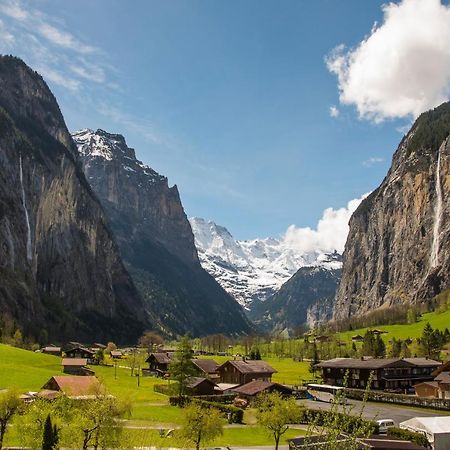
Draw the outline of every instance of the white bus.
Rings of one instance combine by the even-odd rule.
[[[342,387],[330,385],[322,384],[314,384],[312,383],[307,385],[307,391],[310,396],[315,400],[332,403],[335,399],[336,395],[342,396],[344,388]]]

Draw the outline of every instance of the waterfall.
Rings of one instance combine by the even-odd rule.
[[[440,173],[441,153],[442,152],[438,151],[438,156],[436,172],[435,177],[435,189],[436,199],[434,207],[433,237],[431,248],[430,257],[430,268],[435,268],[438,264],[438,258],[440,239],[440,226],[442,215],[443,200],[442,197],[442,190]]]
[[[27,228],[27,243],[26,247],[27,253],[27,258],[30,262],[32,259],[32,251],[31,234],[31,230],[28,211],[26,205],[25,192],[23,182],[22,158],[20,154],[19,159],[19,164],[20,172],[19,170],[21,188],[22,198],[22,203],[24,210],[25,217]]]

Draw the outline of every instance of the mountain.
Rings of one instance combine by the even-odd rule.
[[[7,56],[0,56],[0,249],[0,328],[18,323],[26,336],[36,337],[46,329],[50,340],[108,340],[134,342],[151,318],[144,311],[142,301],[122,263],[118,249],[108,226],[101,206],[90,188],[78,163],[77,149],[67,129],[55,98],[42,78],[19,59]]]
[[[450,102],[421,115],[401,142],[393,157],[392,165],[380,186],[363,201],[351,217],[349,234],[345,247],[342,280],[336,297],[335,318],[339,319],[366,313],[374,309],[391,305],[425,302],[450,287]]]
[[[190,219],[201,264],[216,280],[248,310],[252,310],[254,305],[267,299],[274,295],[302,266],[317,266],[329,269],[337,269],[341,268],[341,262],[319,251],[307,253],[301,252],[289,245],[282,239],[281,240],[270,238],[241,241],[234,239],[227,229],[212,222],[199,218]],[[249,316],[253,318],[252,311]]]
[[[121,251],[125,264],[146,304],[146,308],[158,317],[158,324],[166,334],[199,336],[220,333],[231,335],[248,333],[253,329],[242,309],[201,266],[198,258],[191,227],[183,208],[177,187],[169,187],[167,178],[137,160],[134,149],[128,147],[123,136],[100,130],[84,129],[73,134],[86,178],[102,204]]]
[[[251,310],[251,316],[255,323],[263,329],[277,333],[290,334],[300,327],[305,326],[312,328],[332,318],[332,307],[341,275],[341,269],[332,269],[321,266],[307,266],[301,268],[272,296],[263,302],[257,302]],[[341,261],[340,255],[334,254],[329,256],[329,263],[337,263]]]

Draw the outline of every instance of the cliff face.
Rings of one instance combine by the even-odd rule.
[[[240,334],[249,332],[251,327],[241,308],[200,265],[191,228],[182,206],[177,187],[169,187],[167,179],[136,159],[134,150],[128,147],[123,136],[99,130],[95,131],[87,129],[73,134],[87,179],[100,200],[107,214],[110,225],[117,239],[125,263],[149,310],[155,312],[166,334],[188,334],[195,336],[217,333]]]
[[[363,201],[350,219],[350,229],[345,249],[342,279],[337,295],[334,315],[337,319],[365,313],[377,308],[397,304],[427,301],[450,286],[450,138],[450,103],[446,103],[435,109],[423,114],[419,117],[408,134],[402,141],[394,155],[391,168],[379,188]]]
[[[251,312],[251,316],[260,327],[272,332],[290,334],[301,326],[314,326],[329,319],[331,308],[329,307],[333,302],[340,279],[341,269],[328,268],[321,266],[314,267],[302,267],[272,296],[263,302],[256,303]],[[340,254],[329,255],[331,262],[340,261]]]
[[[77,150],[67,129],[55,99],[42,78],[18,59],[10,57],[0,57],[0,309],[3,317],[12,317],[23,327],[26,333],[37,334],[41,328],[46,328],[51,339],[97,339],[134,340],[142,331],[147,320],[141,299],[121,261],[118,250],[107,226],[102,209],[92,192],[77,162]]]

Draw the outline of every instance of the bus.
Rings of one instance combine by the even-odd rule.
[[[343,399],[342,395],[345,388],[337,386],[322,384],[317,384],[311,383],[307,385],[307,391],[311,398],[315,400],[320,401],[332,403],[335,399],[335,396],[339,396]]]

